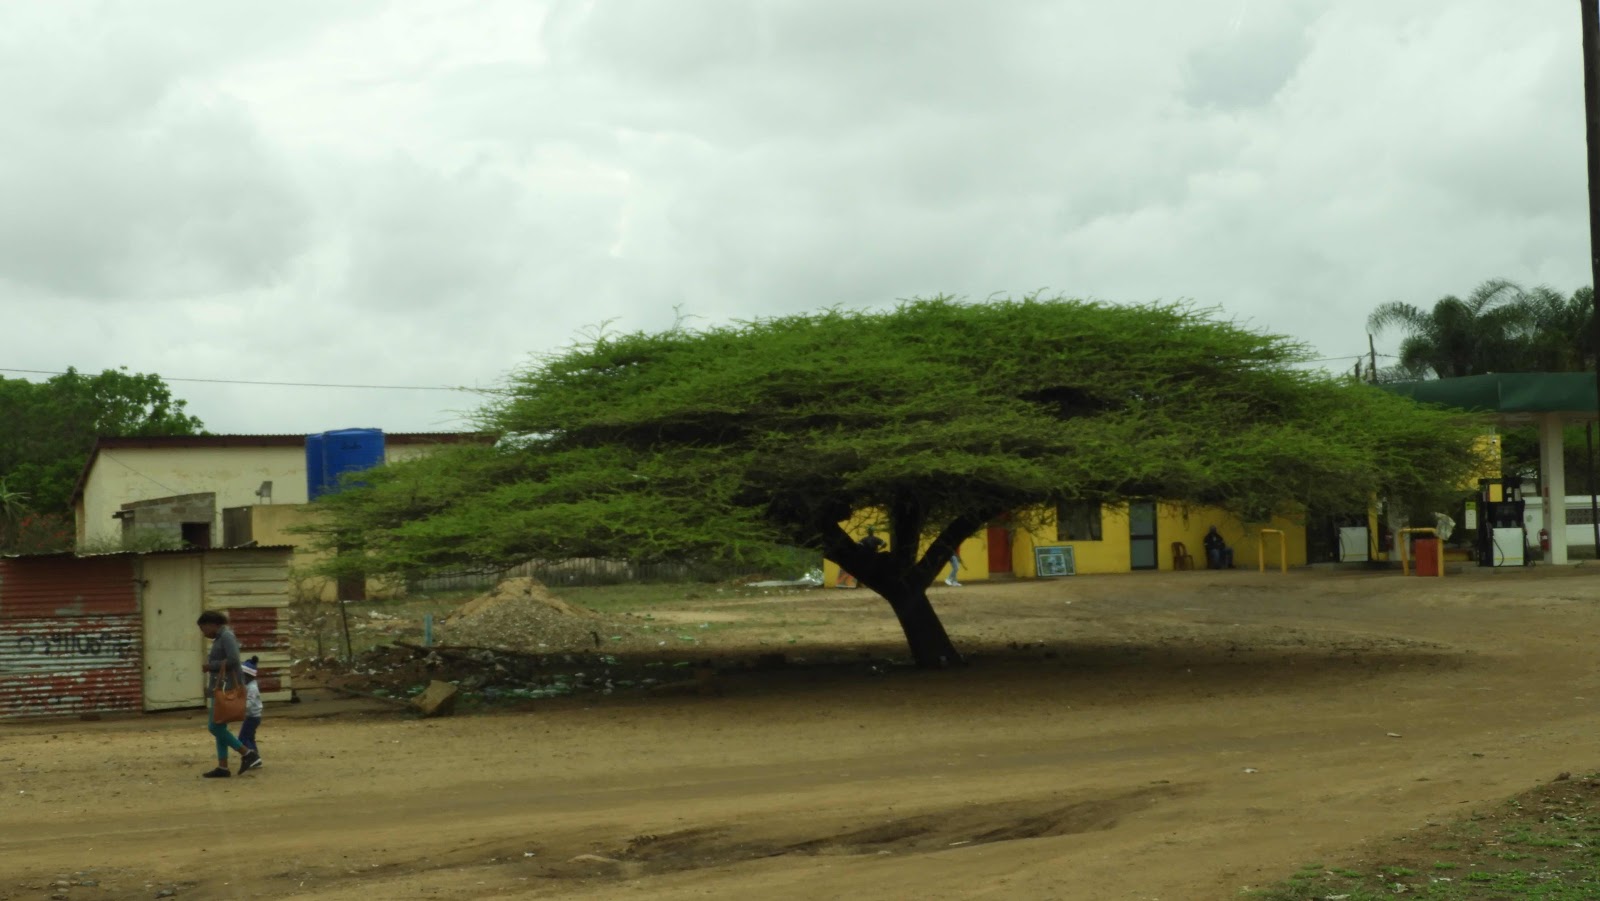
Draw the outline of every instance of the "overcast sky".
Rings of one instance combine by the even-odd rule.
[[[0,3],[0,368],[128,367],[172,377],[407,385],[493,385],[509,370],[606,319],[625,330],[665,327],[676,307],[712,322],[941,293],[981,297],[1040,289],[1119,302],[1189,299],[1308,343],[1346,369],[1367,346],[1363,321],[1374,304],[1399,298],[1423,304],[1496,276],[1570,290],[1588,281],[1579,6],[1562,0],[1036,0],[590,0],[586,2],[285,0],[275,2]],[[472,394],[173,384],[214,432],[300,432],[369,425],[395,431],[461,428]]]

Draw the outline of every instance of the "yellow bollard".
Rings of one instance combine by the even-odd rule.
[[[1266,570],[1266,545],[1265,539],[1268,534],[1277,535],[1280,554],[1280,572],[1287,574],[1287,558],[1286,537],[1283,530],[1271,529],[1261,529],[1258,533],[1258,568],[1263,574]]]

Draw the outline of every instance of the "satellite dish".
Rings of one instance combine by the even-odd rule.
[[[272,495],[272,489],[273,485],[272,481],[263,481],[255,493],[256,497],[261,500],[270,503]]]

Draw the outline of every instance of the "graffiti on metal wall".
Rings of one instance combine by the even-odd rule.
[[[84,657],[128,659],[135,654],[131,636],[108,631],[92,632],[68,632],[62,631],[19,636],[15,638],[15,649],[20,655],[30,657]]]

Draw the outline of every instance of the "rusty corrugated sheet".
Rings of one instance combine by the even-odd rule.
[[[132,612],[122,615],[9,618],[0,619],[0,718],[28,716],[140,710],[142,701],[141,632],[140,617]]]
[[[61,559],[53,558],[25,559],[0,559],[0,620],[132,614],[137,610],[132,558]]]
[[[236,608],[227,611],[230,625],[246,658],[254,652],[272,650],[287,650],[290,640],[280,624],[279,608],[262,607],[258,608]]]

